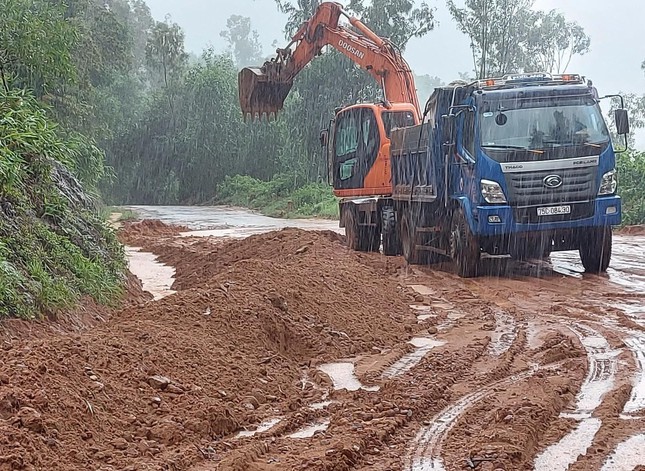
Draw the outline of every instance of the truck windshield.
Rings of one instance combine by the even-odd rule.
[[[392,129],[412,126],[415,124],[414,115],[411,111],[399,111],[395,112],[391,111],[386,111],[382,113],[382,117],[385,129],[386,135],[389,139]]]
[[[495,107],[489,106],[488,110],[484,109],[480,116],[481,146],[497,160],[514,151],[530,151],[535,155],[543,155],[542,159],[574,157],[578,154],[595,154],[600,152],[592,152],[593,148],[602,149],[609,141],[609,133],[599,108],[595,101],[590,98],[581,97],[573,99],[546,99],[542,102],[535,100],[516,103],[521,107],[513,108],[508,103],[498,102]],[[512,157],[508,160],[517,160]]]

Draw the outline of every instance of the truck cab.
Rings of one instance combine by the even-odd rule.
[[[437,89],[426,105],[425,140],[423,131],[399,130],[393,140],[393,164],[394,185],[406,190],[405,194],[395,190],[398,212],[403,216],[417,205],[423,205],[415,210],[421,217],[408,216],[402,237],[407,237],[408,253],[414,255],[421,251],[450,256],[456,260],[461,275],[470,276],[476,274],[480,256],[509,256],[520,259],[545,257],[556,250],[578,250],[585,269],[592,272],[606,271],[611,255],[611,226],[621,223],[621,200],[617,195],[616,152],[597,100],[579,75],[519,74]],[[418,142],[426,142],[424,157],[416,164],[411,164],[412,154],[422,152],[409,138],[419,135]],[[629,132],[625,111],[617,111],[618,134]],[[415,186],[415,177],[403,165],[420,167],[424,180],[416,179],[416,193],[407,189]],[[430,241],[419,236],[419,229],[438,235]],[[420,200],[425,193],[426,203]]]

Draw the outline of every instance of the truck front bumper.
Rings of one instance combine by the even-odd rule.
[[[507,205],[493,205],[477,206],[473,214],[474,230],[477,236],[484,237],[506,235],[512,233],[554,231],[588,227],[608,226],[619,225],[621,221],[621,198],[617,196],[609,196],[605,197],[599,197],[594,201],[593,216],[571,219],[561,217],[557,220],[553,217],[546,216],[541,218],[535,217],[531,219],[540,219],[539,222],[523,223],[515,220],[517,209]],[[537,208],[531,208],[528,210],[537,212]]]

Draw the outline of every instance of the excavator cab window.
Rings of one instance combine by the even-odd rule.
[[[415,119],[414,114],[410,111],[383,111],[382,116],[386,135],[389,139],[393,129],[398,128],[414,126],[415,124]]]
[[[352,108],[340,113],[337,117],[333,137],[333,183],[336,188],[361,188],[366,176],[376,159],[380,145],[378,126],[375,115],[370,107],[363,108]]]

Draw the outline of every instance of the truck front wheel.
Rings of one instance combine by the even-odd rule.
[[[469,226],[462,209],[460,208],[453,213],[451,225],[450,242],[450,253],[453,260],[455,261],[458,275],[464,278],[468,278],[477,276],[481,253],[479,241],[472,233]]]
[[[366,226],[359,224],[357,210],[349,206],[343,210],[342,215],[344,222],[347,244],[350,249],[356,251],[378,251],[380,246],[380,233],[376,227]]]
[[[591,273],[597,273],[606,272],[610,262],[612,249],[612,231],[610,226],[603,226],[605,227],[592,228],[581,238],[579,251],[581,260],[586,272]]]

